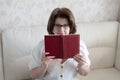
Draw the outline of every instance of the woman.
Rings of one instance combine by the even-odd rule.
[[[50,53],[49,52],[45,52],[44,49],[44,41],[42,40],[35,49],[32,56],[32,60],[30,64],[29,63],[30,73],[31,77],[37,80],[76,80],[77,73],[84,76],[87,75],[90,70],[90,61],[88,56],[89,54],[85,44],[84,45],[83,41],[80,41],[80,52],[72,58],[66,59],[55,59],[54,60],[55,56],[44,56]],[[76,32],[76,28],[75,21],[74,17],[71,11],[67,8],[57,8],[55,9],[54,9],[50,16],[47,27],[47,30],[49,34],[58,35],[67,35],[74,34]]]

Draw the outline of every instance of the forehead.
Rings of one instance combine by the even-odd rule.
[[[55,21],[56,24],[68,24],[68,20],[65,18],[56,18]]]

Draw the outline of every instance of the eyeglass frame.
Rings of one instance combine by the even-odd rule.
[[[67,24],[62,25],[60,24],[54,24],[54,27],[57,27],[62,28],[60,27],[68,28],[70,26]]]

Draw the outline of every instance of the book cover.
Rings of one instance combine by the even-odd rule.
[[[45,52],[50,52],[50,54],[46,56],[55,56],[55,58],[60,58],[64,59],[71,58],[78,53],[79,53],[80,39],[80,35],[78,34],[73,34],[69,35],[45,35],[44,40],[45,38],[44,42],[45,40]]]

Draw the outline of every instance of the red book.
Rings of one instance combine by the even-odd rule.
[[[45,35],[44,39],[45,37],[45,52],[47,52],[51,53],[46,56],[55,56],[55,58],[60,58],[64,59],[71,58],[78,53],[79,53],[79,48],[80,44],[79,40],[80,42],[80,38],[79,34],[73,34],[69,35]]]

